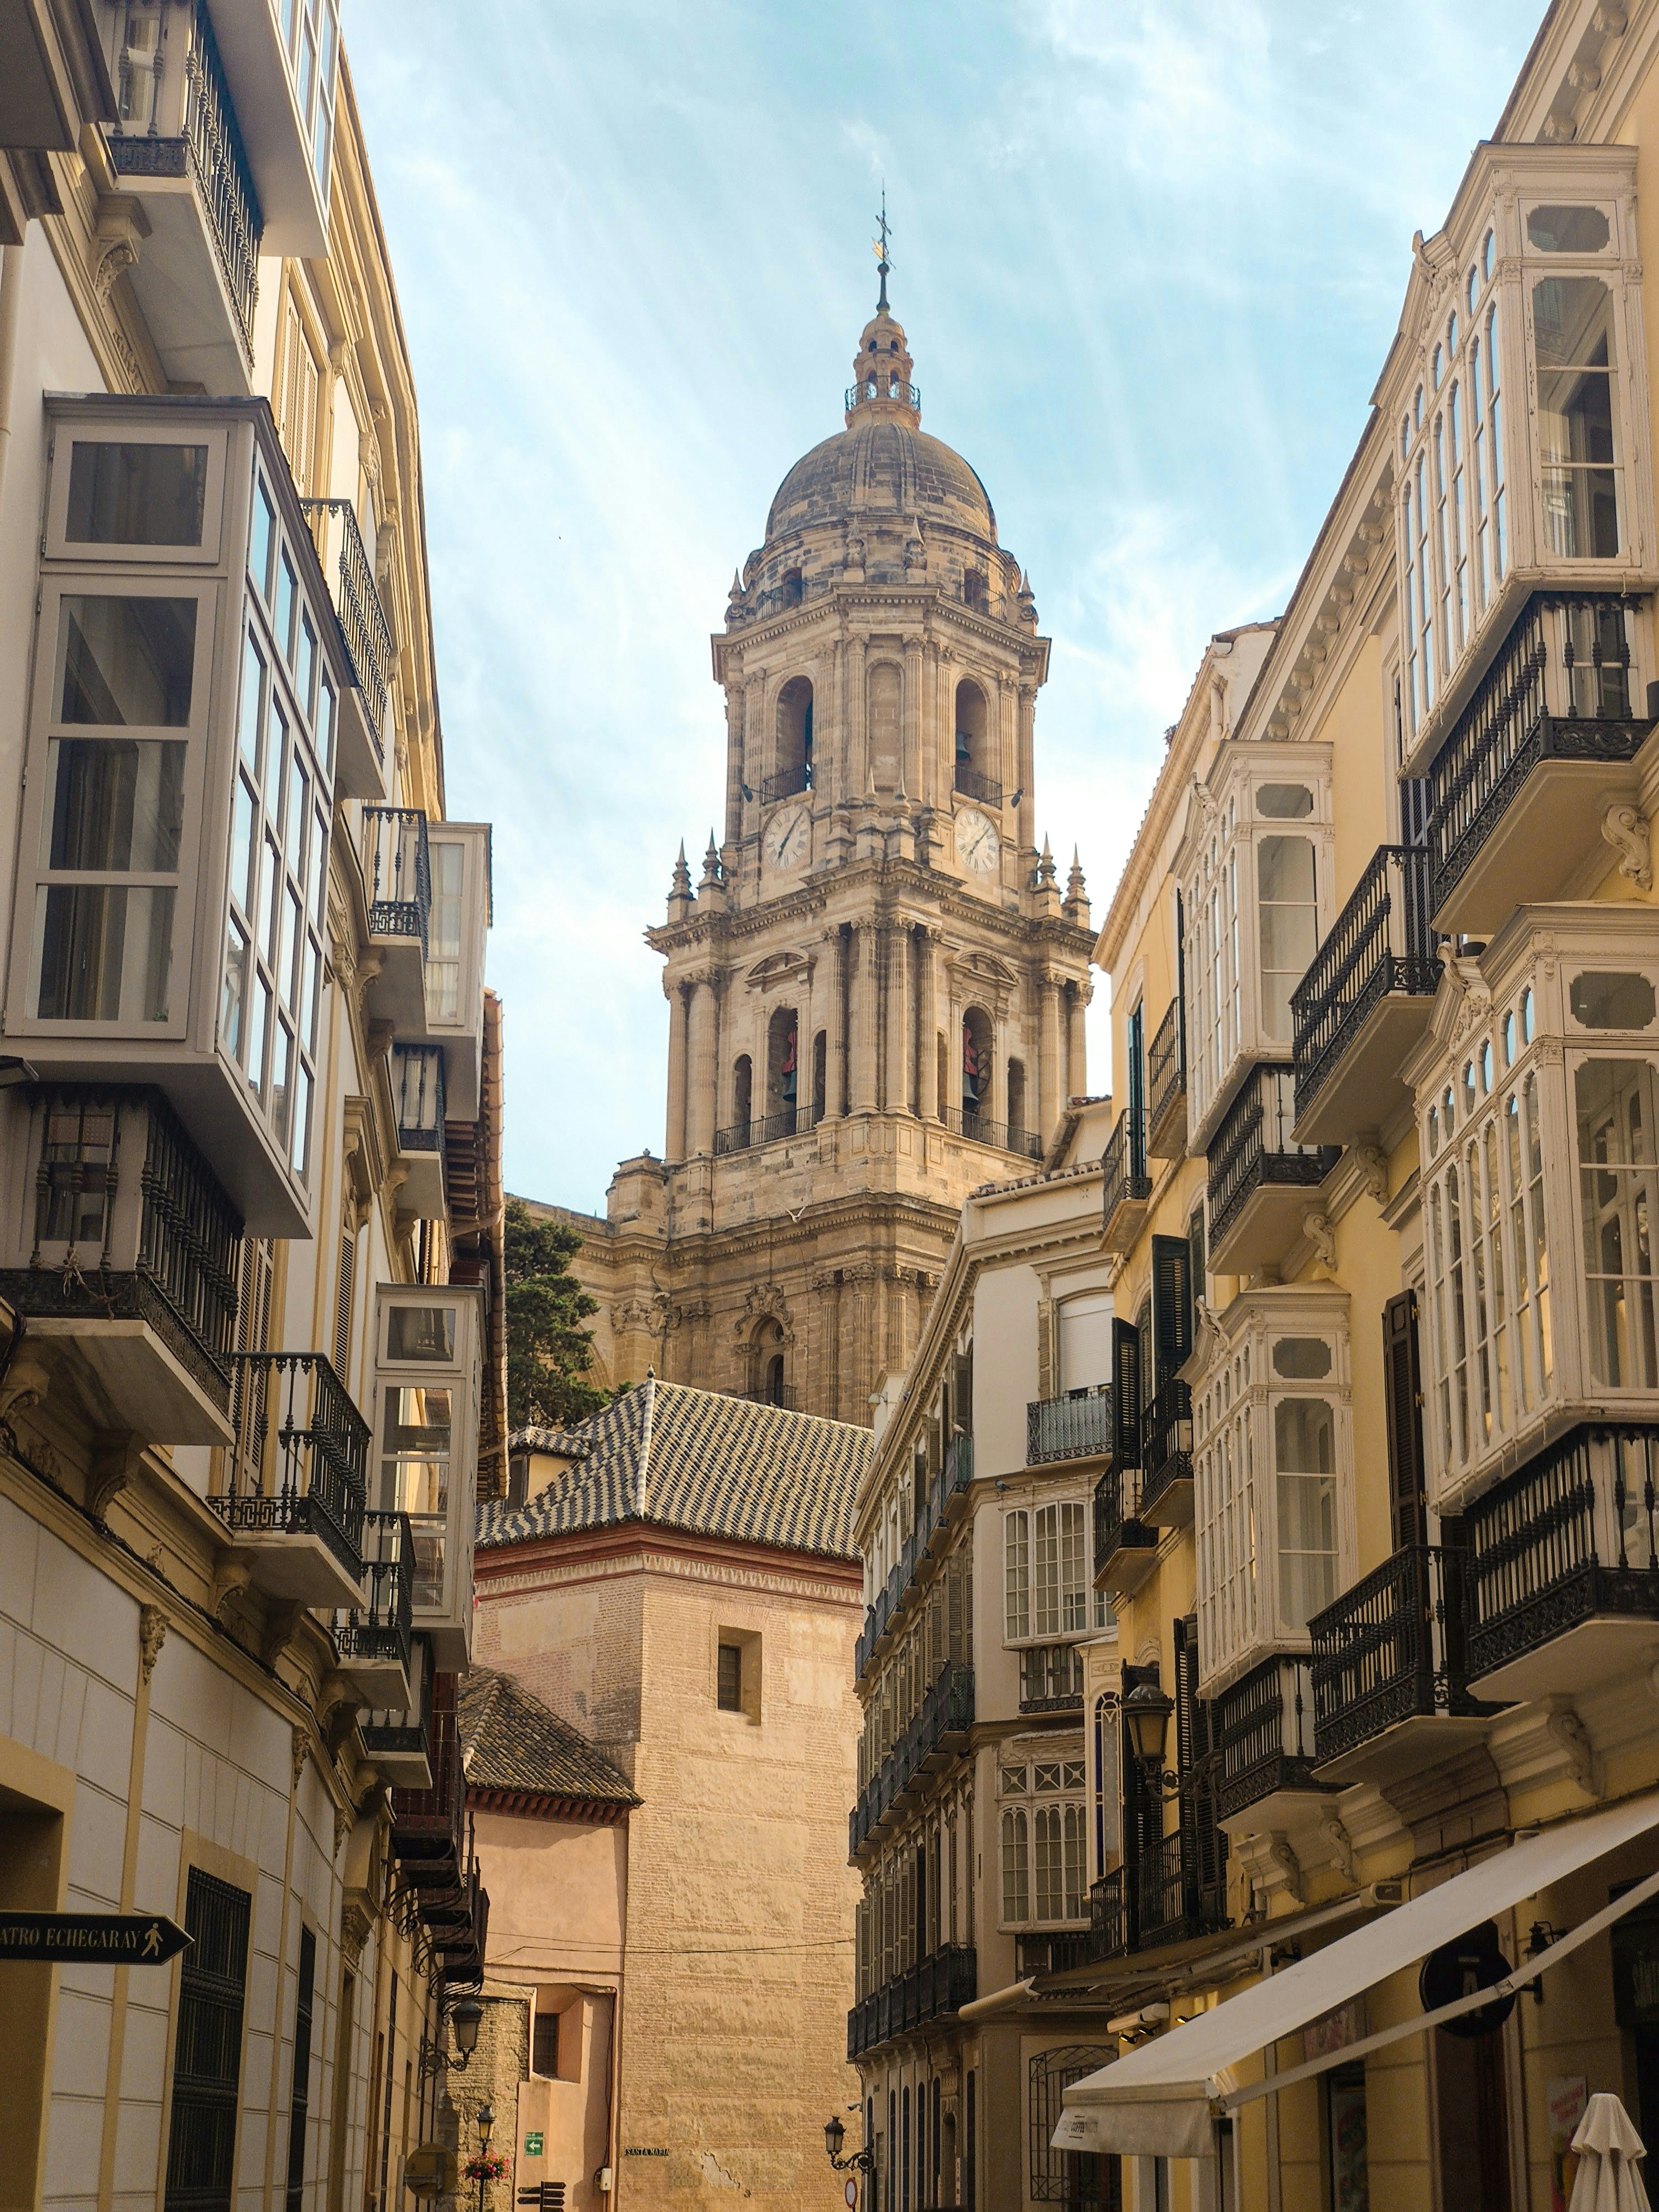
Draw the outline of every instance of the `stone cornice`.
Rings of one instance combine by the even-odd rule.
[[[724,1540],[653,1523],[630,1522],[479,1548],[475,1554],[475,1577],[481,1598],[522,1596],[596,1582],[649,1574],[815,1601],[862,1612],[862,1567],[857,1561]]]

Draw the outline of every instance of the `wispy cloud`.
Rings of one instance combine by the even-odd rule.
[[[1346,0],[853,0],[799,8],[777,0],[612,0],[602,9],[560,0],[352,0],[349,52],[418,380],[450,811],[496,823],[496,915],[489,972],[507,1001],[508,1177],[516,1188],[594,1206],[617,1158],[662,1139],[665,1010],[642,927],[659,917],[680,837],[696,860],[720,803],[725,720],[708,657],[732,569],[759,541],[771,492],[797,455],[839,426],[839,394],[873,289],[867,242],[884,176],[896,228],[895,296],[915,345],[932,429],[969,456],[994,492],[1004,538],[1031,571],[1055,654],[1039,718],[1041,817],[1080,842],[1097,902],[1103,902],[1209,633],[1279,605],[1345,464],[1404,288],[1410,230],[1440,221],[1473,142],[1496,118],[1541,0],[1500,0],[1474,15],[1444,0],[1405,0],[1384,19]]]

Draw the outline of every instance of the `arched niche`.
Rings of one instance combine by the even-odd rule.
[[[866,726],[871,781],[878,793],[896,793],[900,787],[902,733],[902,680],[901,669],[892,662],[880,662],[869,668],[866,681],[867,714]]]
[[[961,1027],[961,1080],[960,1107],[965,1119],[987,1116],[991,1111],[994,1044],[994,1027],[988,1012],[982,1006],[974,1006],[964,1010]]]
[[[776,712],[776,768],[767,791],[769,799],[779,799],[811,787],[813,778],[813,740],[814,692],[810,678],[798,675],[788,679],[779,691]]]

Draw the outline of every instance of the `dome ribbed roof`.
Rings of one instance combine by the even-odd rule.
[[[996,529],[994,510],[984,486],[970,465],[946,444],[902,421],[857,409],[853,426],[822,441],[793,466],[775,494],[766,524],[768,541],[815,524],[847,520],[860,514],[916,514],[929,521],[949,523],[994,542]]]

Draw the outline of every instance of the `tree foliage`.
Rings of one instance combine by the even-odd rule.
[[[569,1272],[569,1261],[581,1247],[579,1232],[563,1224],[535,1218],[521,1199],[507,1198],[505,1212],[504,1267],[506,1282],[508,1419],[513,1431],[529,1425],[566,1425],[581,1419],[606,1404],[609,1394],[588,1379],[592,1360],[592,1334],[580,1324],[599,1308]]]

